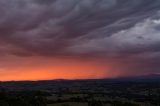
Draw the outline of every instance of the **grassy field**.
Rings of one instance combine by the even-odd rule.
[[[48,106],[88,106],[88,104],[86,103],[82,103],[70,102],[64,102],[66,103],[61,103],[51,104],[46,105]]]
[[[84,103],[72,102],[66,102],[65,103],[61,103],[51,104],[46,105],[48,106],[88,106],[88,103]],[[109,104],[105,104],[102,106],[112,106]]]
[[[16,83],[18,82],[1,83],[1,86],[3,86],[3,88],[0,93],[0,106],[160,106],[160,83],[154,82],[145,82],[147,81],[141,82],[142,81],[136,82],[121,82],[117,81],[95,80],[90,80],[80,81],[74,80],[76,81],[58,81],[26,82],[22,82]],[[22,90],[11,90],[16,87]],[[9,90],[4,90],[5,85]],[[22,89],[23,85],[24,86],[26,87]],[[10,87],[13,86],[14,84],[14,87]]]

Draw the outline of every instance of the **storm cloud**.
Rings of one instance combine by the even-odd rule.
[[[160,67],[158,65],[160,62],[160,1],[158,0],[0,0],[0,54],[3,55],[30,56],[45,56],[49,57],[64,56],[77,56],[84,57],[82,56],[94,57],[115,58],[121,59],[119,61],[124,58],[129,64],[134,62],[143,61],[142,62],[126,67],[139,67],[145,70],[144,65],[148,65],[148,64],[152,67],[156,67],[154,72],[158,71]],[[150,62],[143,62],[148,60]]]

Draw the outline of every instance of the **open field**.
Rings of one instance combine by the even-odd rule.
[[[57,80],[53,81],[40,81],[36,82],[32,81],[32,82],[28,81],[22,82],[1,82],[0,85],[1,90],[0,95],[0,106],[160,106],[160,82],[156,80],[136,80],[132,81],[114,80]]]

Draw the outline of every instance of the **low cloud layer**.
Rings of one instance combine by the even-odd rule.
[[[15,55],[20,57],[27,56],[45,56],[49,57],[64,56],[79,56],[98,57],[109,58],[122,60],[122,59],[126,59],[127,62],[133,65],[121,65],[127,70],[129,70],[125,67],[140,67],[136,70],[146,70],[151,73],[154,72],[158,73],[160,67],[158,65],[160,62],[160,1],[158,0],[11,0],[0,0],[0,55]],[[134,65],[136,64],[132,62],[137,62],[142,61],[141,63]],[[148,69],[147,65],[150,66],[151,69]]]

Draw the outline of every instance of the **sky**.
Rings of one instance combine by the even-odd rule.
[[[126,76],[138,76],[152,74],[160,74],[160,0],[0,0],[0,80],[4,81],[9,80],[37,80],[60,79],[84,79],[107,78],[114,78]]]

